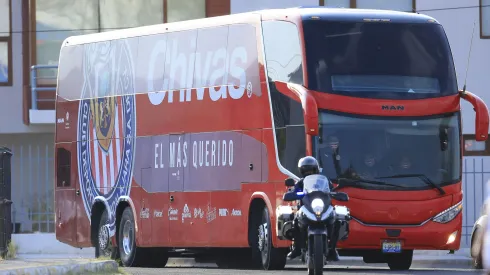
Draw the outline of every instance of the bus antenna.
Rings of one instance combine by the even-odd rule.
[[[470,42],[469,55],[468,53],[467,65],[465,75],[464,85],[462,90],[462,94],[464,95],[466,91],[467,76],[469,68],[471,54],[472,46],[474,35],[475,28],[476,24],[476,20],[475,19],[474,23],[471,40]]]

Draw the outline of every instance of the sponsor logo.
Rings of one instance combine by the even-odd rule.
[[[227,216],[228,214],[228,209],[219,209],[219,216]]]
[[[159,218],[163,217],[163,211],[160,211],[154,210],[154,216],[155,218]]]
[[[183,43],[189,42],[177,39],[168,40],[162,39],[155,43],[155,45],[150,55],[149,67],[147,79],[148,87],[148,98],[153,105],[159,105],[166,99],[168,103],[191,101],[195,99],[201,102],[205,97],[205,89],[208,92],[206,97],[213,101],[227,98],[238,99],[242,98],[246,91],[249,98],[252,96],[252,83],[247,80],[247,73],[246,69],[248,62],[248,56],[246,48],[242,46],[229,49],[222,47],[211,50],[201,51],[193,49],[185,53],[178,49],[184,48]],[[165,64],[161,64],[159,56],[167,55]],[[183,89],[182,87],[200,87],[196,89]],[[196,91],[196,96],[191,95],[194,90]],[[168,72],[163,73],[163,69]]]
[[[195,208],[194,211],[194,218],[203,218],[204,216],[204,211],[200,208]]]
[[[210,222],[216,219],[216,207],[211,207],[210,204],[208,204],[207,209],[206,217],[207,223],[211,223]]]
[[[231,215],[234,216],[241,216],[242,215],[241,210],[237,210],[233,209]]]
[[[149,212],[150,214],[149,208],[142,208],[140,212],[140,218],[143,219],[148,219],[149,217]]]
[[[185,204],[182,215],[182,223],[184,223],[184,220],[187,218],[191,218],[192,216],[190,212],[189,208],[187,204]]]
[[[171,207],[170,206],[168,212],[169,220],[177,220],[178,218],[178,209],[175,209]]]
[[[90,220],[92,206],[96,197],[101,197],[109,211],[109,226],[111,237],[115,232],[115,212],[120,196],[129,196],[133,172],[135,148],[136,125],[135,121],[136,105],[134,95],[126,95],[135,93],[134,76],[134,65],[128,43],[124,41],[111,41],[85,45],[83,65],[84,80],[83,89],[81,93],[82,98],[88,98],[80,101],[78,115],[77,133],[79,142],[77,151],[79,175],[82,197],[87,216]],[[111,97],[114,93],[125,96],[117,97]]]

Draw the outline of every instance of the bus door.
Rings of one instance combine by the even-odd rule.
[[[200,177],[193,176],[196,169],[193,165],[193,157],[198,149],[198,140],[194,146],[193,134],[183,134],[181,135],[170,135],[169,144],[169,154],[170,158],[169,165],[169,235],[171,244],[177,246],[202,246],[209,243],[209,230],[207,230],[206,213],[207,207],[210,200],[210,192],[205,191],[202,187]]]
[[[76,154],[72,154],[71,148],[77,148],[71,144],[73,143],[63,143],[61,144],[56,144],[56,153],[55,157],[56,165],[56,177],[55,198],[56,220],[56,237],[58,240],[71,245],[76,246],[77,242],[76,237],[75,239],[77,226],[76,224],[77,210],[75,196],[76,198],[75,178],[72,176],[77,174],[71,172],[73,164],[76,164]]]

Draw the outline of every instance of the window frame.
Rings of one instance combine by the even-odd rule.
[[[463,134],[462,142],[463,152],[463,157],[485,156],[490,156],[490,139],[486,139],[488,140],[484,141],[485,145],[485,149],[481,151],[467,151],[465,148],[465,142],[468,140],[476,140],[476,135],[474,134]]]
[[[490,39],[490,34],[486,35],[483,32],[483,0],[479,0],[479,18],[480,34],[480,38],[483,39]],[[487,27],[490,29],[490,26]]]
[[[12,42],[12,0],[8,0],[9,10],[9,31],[7,36],[0,36],[0,42],[3,43],[7,42],[7,56],[8,60],[7,65],[7,71],[8,77],[7,82],[0,82],[0,87],[8,87],[13,86],[13,63]]]
[[[36,65],[44,65],[37,63],[37,42],[36,36],[37,32],[36,25],[36,0],[29,0],[29,25],[30,35],[29,39],[30,43],[30,51],[29,49],[30,54],[29,67],[24,69],[29,70],[29,76],[31,66]],[[40,87],[56,87],[56,79],[36,79],[36,84]],[[168,9],[167,0],[160,0],[163,1],[163,23],[167,23],[168,13]],[[204,0],[204,4],[205,12],[204,10],[205,18],[209,16],[209,0]],[[99,21],[98,26],[97,32],[100,33],[101,32],[100,11],[100,0],[97,0],[99,8],[97,16]],[[11,70],[11,66],[9,66],[9,70]],[[12,0],[9,0],[11,4]],[[9,59],[9,63],[12,61]],[[1,82],[0,86],[2,86]],[[11,47],[8,48],[11,49]]]
[[[350,0],[350,3],[349,8],[357,8],[357,0]],[[416,11],[416,0],[412,0],[412,12],[415,13]],[[319,5],[321,6],[325,6],[325,0],[319,0]],[[483,0],[480,0],[480,4],[481,2]]]

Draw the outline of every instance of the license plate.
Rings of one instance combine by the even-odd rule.
[[[401,248],[401,242],[396,240],[386,240],[382,242],[382,252],[385,253],[400,253],[402,249]]]

